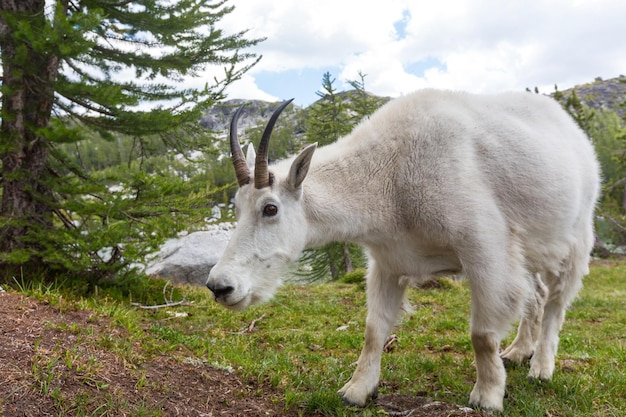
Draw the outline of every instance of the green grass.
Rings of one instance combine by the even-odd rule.
[[[130,306],[130,299],[158,300],[158,285],[151,284],[142,290],[146,292],[130,296],[122,291],[102,289],[97,297],[72,298],[61,290],[45,286],[21,287],[22,291],[66,308],[89,309],[112,320],[113,325],[123,328],[129,334],[122,338],[104,335],[87,343],[96,343],[130,364],[140,362],[150,356],[170,355],[182,361],[202,361],[220,369],[232,369],[243,378],[270,384],[283,392],[287,407],[295,407],[304,414],[313,413],[344,416],[381,415],[374,407],[363,410],[345,406],[335,392],[350,378],[363,342],[365,311],[365,295],[361,285],[342,283],[309,286],[287,286],[281,289],[273,301],[238,313],[229,311],[214,303],[205,288],[178,287],[174,298],[186,297],[194,305],[148,311]],[[594,266],[578,299],[571,308],[562,331],[556,371],[552,381],[541,383],[526,380],[527,366],[513,366],[508,369],[507,392],[504,414],[508,416],[625,416],[626,410],[626,263],[606,266]],[[427,396],[442,401],[466,405],[475,377],[472,349],[468,332],[469,290],[464,282],[444,281],[440,288],[411,290],[409,297],[415,311],[404,316],[394,331],[399,339],[383,357],[380,392]],[[79,359],[79,349],[51,359],[35,358],[33,370],[42,392],[50,389],[50,369],[60,360],[79,367],[85,375],[98,364],[88,358]],[[76,398],[72,407],[81,407],[90,399]],[[259,319],[251,333],[245,332],[252,321]],[[136,345],[142,346],[143,357],[137,357]],[[81,329],[68,329],[77,334],[80,341]],[[189,315],[178,317],[172,313],[184,313]],[[60,393],[48,392],[53,397]]]

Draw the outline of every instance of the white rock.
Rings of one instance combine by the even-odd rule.
[[[216,220],[220,220],[222,216],[220,207],[217,205],[213,207],[211,211],[211,217]]]
[[[167,241],[153,259],[149,263],[145,271],[148,275],[171,279],[176,282],[204,285],[212,268],[218,261],[223,253],[232,233],[232,229],[216,228],[212,230],[191,233],[178,239],[171,239]]]

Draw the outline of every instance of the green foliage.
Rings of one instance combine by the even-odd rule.
[[[107,166],[100,171],[89,171],[80,166],[85,160],[78,149],[71,157],[60,153],[65,165],[55,165],[63,174],[49,179],[45,186],[54,190],[57,197],[53,203],[53,227],[42,229],[32,227],[22,239],[29,247],[38,246],[37,255],[53,270],[85,276],[86,280],[94,284],[104,277],[120,277],[132,272],[132,268],[148,254],[157,250],[162,242],[182,230],[193,230],[203,227],[205,219],[213,206],[223,201],[225,191],[233,188],[231,183],[216,187],[213,172],[207,170],[205,157],[184,158],[184,154],[175,154],[163,148],[162,141],[155,138],[137,138],[134,142],[137,148],[135,156],[130,153],[127,162],[112,165],[104,159],[96,160],[108,155],[102,149],[87,161],[92,166]],[[32,250],[13,250],[5,260],[16,263],[29,261]],[[89,142],[107,146],[109,142],[96,138]],[[116,151],[110,159],[114,162],[122,162]],[[133,143],[119,139],[115,144]]]
[[[626,132],[626,125],[614,111],[604,110],[597,110],[595,113],[586,130],[593,142],[602,170],[603,179],[606,184],[612,184],[624,178],[626,173],[623,159],[624,139]],[[618,199],[622,196],[614,194],[613,198]]]
[[[555,85],[555,90],[554,97],[557,101],[561,102],[565,110],[571,115],[582,130],[588,132],[592,121],[595,115],[595,111],[581,101],[574,89],[568,96],[564,95]]]
[[[356,125],[364,118],[368,117],[389,100],[367,93],[365,86],[365,77],[367,76],[359,71],[359,80],[349,80],[348,82],[354,90],[348,92],[349,102],[349,107],[353,114],[353,124]]]
[[[128,272],[131,267],[149,253],[157,250],[160,244],[177,230],[190,229],[202,223],[203,217],[211,210],[211,194],[198,187],[203,185],[188,181],[174,170],[161,172],[157,175],[137,169],[117,167],[115,172],[111,170],[94,175],[86,182],[75,176],[63,176],[63,183],[53,186],[59,194],[81,193],[83,198],[66,199],[54,210],[58,226],[46,231],[45,235],[36,232],[26,236],[24,240],[32,239],[43,248],[41,254],[48,265],[67,271],[90,272],[93,280],[117,275],[121,272]],[[219,190],[211,190],[214,195]]]
[[[204,164],[213,154],[213,136],[198,124],[202,111],[224,97],[223,90],[256,63],[260,57],[243,51],[262,40],[246,38],[245,31],[227,35],[217,28],[219,20],[234,9],[227,1],[207,2],[201,0],[130,2],[91,1],[81,2],[48,2],[27,0],[9,5],[0,12],[1,33],[0,48],[4,72],[2,87],[2,125],[0,131],[0,155],[2,159],[2,201],[0,213],[0,262],[6,280],[22,268],[35,266],[60,273],[85,274],[95,282],[102,277],[125,273],[149,251],[183,228],[194,228],[217,200],[222,200],[231,181],[213,178],[225,165],[213,158],[215,173],[208,173]],[[222,67],[224,74],[201,88],[189,88],[180,82],[184,77],[197,76],[209,65]],[[22,102],[15,97],[27,97],[20,107],[13,104]]]
[[[603,187],[600,204],[597,210],[598,215],[597,232],[601,240],[619,246],[626,244],[626,158],[624,157],[626,148],[626,123],[616,112],[609,110],[595,110],[584,104],[582,99],[573,91],[568,94],[562,92],[555,86],[554,98],[558,100],[577,123],[589,136],[594,146],[601,167],[603,182]]]
[[[351,272],[347,273],[341,278],[341,282],[348,284],[365,284],[366,275],[367,273],[366,269],[362,268],[358,268]]]
[[[602,192],[600,205],[598,209],[599,218],[598,222],[598,231],[603,241],[622,246],[626,243],[626,161],[624,154],[626,147],[626,124],[614,111],[602,110],[596,112],[589,124],[587,132],[593,141],[602,170],[604,186]]]
[[[311,105],[306,123],[306,138],[309,143],[317,142],[321,146],[334,142],[341,137],[349,133],[353,125],[350,121],[350,117],[347,113],[348,109],[347,105],[334,87],[335,80],[328,72],[323,75],[322,82],[323,91],[315,92],[321,99]]]
[[[332,280],[336,280],[344,276],[349,273],[353,273],[355,267],[360,268],[364,267],[366,263],[365,256],[360,246],[352,244],[336,242],[325,245],[320,248],[308,250],[304,252],[299,260],[299,268],[295,271],[295,275],[304,281],[309,282]]]

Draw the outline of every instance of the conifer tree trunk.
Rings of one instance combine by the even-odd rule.
[[[0,252],[10,252],[24,246],[21,240],[33,225],[51,225],[51,209],[48,198],[51,194],[42,181],[47,174],[49,150],[47,141],[38,130],[49,125],[52,110],[54,85],[59,70],[59,59],[52,53],[45,55],[36,51],[26,42],[17,40],[9,33],[11,29],[4,20],[5,13],[22,14],[27,16],[33,31],[44,24],[44,0],[0,0],[0,6],[3,14],[0,18],[0,48],[2,52],[3,79],[2,98],[3,117],[0,127],[0,143],[2,198],[0,206],[0,217],[2,221],[0,232]]]

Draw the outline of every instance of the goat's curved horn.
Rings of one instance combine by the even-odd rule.
[[[285,107],[293,101],[293,98],[282,103],[273,113],[265,129],[258,147],[255,163],[255,175],[254,173],[255,188],[259,189],[270,186],[272,182],[268,167],[268,146],[270,137],[275,123],[278,117]]]
[[[238,140],[237,131],[237,125],[238,119],[245,105],[243,105],[237,109],[232,118],[230,126],[230,144],[232,160],[238,184],[242,187],[250,182],[250,171]]]

